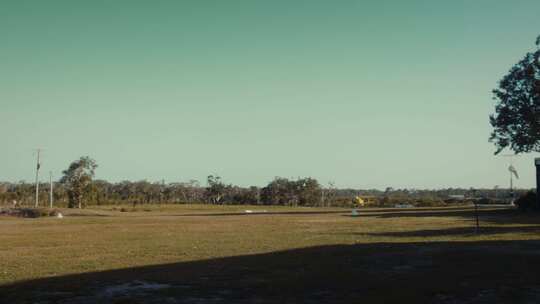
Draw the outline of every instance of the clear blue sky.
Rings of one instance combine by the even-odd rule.
[[[208,174],[220,174],[226,182],[242,185],[263,185],[275,177],[313,176],[323,182],[334,181],[341,187],[414,187],[419,188],[508,186],[507,160],[493,155],[495,148],[487,141],[491,130],[487,117],[494,109],[491,91],[511,66],[534,47],[534,40],[540,32],[540,0],[505,1],[173,1],[0,1],[0,128],[2,136],[0,152],[0,181],[33,180],[35,147],[45,148],[42,167],[43,180],[51,169],[57,178],[73,159],[87,154],[98,161],[97,178],[113,181],[143,179],[173,181],[196,179],[203,181]],[[522,177],[517,184],[522,187],[534,186],[533,158],[539,153],[521,156],[514,162]]]

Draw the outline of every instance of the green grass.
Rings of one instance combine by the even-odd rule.
[[[176,286],[190,285],[189,294],[202,298],[215,291],[226,290],[220,297],[235,299],[236,303],[253,302],[239,292],[247,290],[262,303],[294,302],[320,298],[322,302],[348,302],[353,299],[375,302],[381,297],[388,302],[409,299],[416,302],[473,299],[481,291],[500,300],[508,297],[527,300],[537,295],[534,288],[540,288],[540,282],[535,276],[540,270],[540,222],[538,217],[503,209],[481,209],[481,233],[474,233],[471,208],[362,209],[359,217],[351,217],[348,209],[244,206],[163,205],[159,206],[123,206],[130,212],[119,212],[120,207],[105,206],[83,210],[63,210],[66,216],[62,219],[52,218],[25,219],[0,216],[0,303],[2,294],[15,303],[51,297],[36,292],[40,290],[60,290],[90,295],[100,288],[136,280],[166,283]],[[160,295],[175,298],[185,296],[186,290],[172,287],[159,291]],[[268,211],[260,214],[244,214],[245,209]],[[144,303],[150,301],[142,295],[131,295]],[[30,286],[33,292],[20,292]],[[502,284],[505,290],[496,289]]]

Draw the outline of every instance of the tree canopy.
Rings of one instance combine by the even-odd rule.
[[[499,87],[493,90],[494,98],[498,102],[495,108],[495,113],[490,116],[490,122],[494,129],[489,140],[495,144],[497,149],[495,154],[497,154],[507,147],[517,153],[536,151],[540,153],[540,35],[536,41],[536,51],[527,53],[524,58],[511,68],[509,72],[499,83]]]
[[[229,188],[233,188],[231,186],[227,186],[221,181],[221,177],[212,175],[209,175],[207,178],[208,187],[206,190],[206,194],[207,198],[211,203],[218,204],[222,201],[222,199]]]
[[[82,209],[83,203],[83,196],[91,191],[91,183],[94,176],[94,172],[97,167],[96,161],[88,157],[81,157],[80,159],[75,161],[70,164],[69,168],[63,171],[63,176],[60,182],[64,184],[69,198],[69,207],[72,208],[77,207]]]

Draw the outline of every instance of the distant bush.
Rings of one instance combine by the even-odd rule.
[[[355,204],[354,200],[349,197],[337,197],[332,200],[331,205],[333,207],[337,207],[352,208],[356,207],[356,202]]]
[[[537,211],[540,209],[538,205],[537,207],[536,200],[536,193],[532,191],[530,191],[525,194],[519,197],[514,203],[518,208],[519,210],[526,211],[530,211],[534,210]]]
[[[444,199],[443,201],[445,205],[470,205],[474,203],[475,202],[471,199],[463,199],[447,198],[449,199]]]
[[[60,212],[61,211],[55,209],[53,210],[48,209],[44,208],[10,208],[8,209],[3,209],[0,213],[0,215],[14,216],[28,218],[35,218],[53,216],[57,216]]]
[[[477,200],[476,199],[476,203],[485,205],[488,204],[504,204],[505,202],[504,200],[489,198],[482,198]]]
[[[35,208],[21,208],[20,210],[19,208],[19,212],[18,216],[28,218],[38,218],[44,216],[48,216],[48,212],[46,210]]]
[[[392,208],[400,206],[428,207],[434,207],[447,206],[447,203],[441,199],[437,198],[430,197],[416,198],[412,198],[404,196],[400,197],[385,196],[383,197],[378,197],[370,199],[371,200],[364,205],[367,207],[375,207]]]
[[[448,205],[442,200],[437,198],[425,198],[423,199],[418,199],[412,202],[412,206],[413,205],[416,207],[439,207]]]

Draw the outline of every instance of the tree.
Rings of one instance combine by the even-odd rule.
[[[209,202],[215,204],[219,204],[222,200],[225,194],[228,187],[221,181],[221,177],[217,176],[209,175],[207,178],[208,187],[206,189],[206,196]]]
[[[322,189],[316,179],[308,178],[299,179],[295,181],[284,178],[277,177],[262,189],[260,195],[263,202],[273,205],[279,204],[280,205],[292,205],[290,206],[302,205],[317,206],[321,204],[322,200]]]
[[[296,181],[297,190],[296,195],[298,199],[298,204],[305,206],[320,206],[322,201],[322,189],[317,180],[312,178],[304,178]]]
[[[328,207],[333,203],[336,198],[337,194],[337,189],[334,182],[328,182],[328,186],[326,188],[322,188],[321,190],[322,192],[322,196],[321,205],[324,206]]]
[[[73,208],[77,207],[81,209],[84,203],[83,197],[92,190],[90,186],[92,182],[92,178],[94,177],[94,172],[97,167],[96,161],[88,157],[81,157],[80,159],[71,163],[68,169],[63,171],[63,176],[60,181],[64,185],[65,185],[68,196],[68,207]]]
[[[489,140],[495,144],[497,149],[495,154],[500,153],[504,149],[508,147],[516,153],[535,151],[540,152],[540,35],[536,41],[537,51],[527,53],[523,59],[517,63],[499,83],[499,88],[493,90],[494,98],[498,103],[495,108],[495,114],[490,116],[490,122],[494,129]]]
[[[277,177],[272,181],[265,187],[261,191],[261,197],[262,201],[270,205],[286,205],[291,204],[295,201],[294,197],[294,187],[293,183],[286,178]]]

